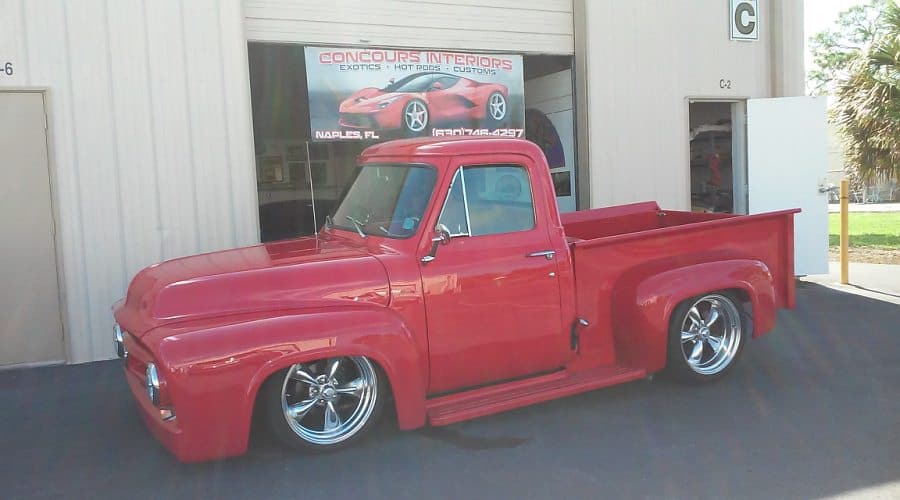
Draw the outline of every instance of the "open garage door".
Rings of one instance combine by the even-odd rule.
[[[524,113],[522,96],[545,113],[544,120],[554,131],[537,138],[557,137],[559,162],[553,165],[554,181],[561,207],[574,209],[576,189],[573,84],[574,25],[572,0],[465,0],[454,2],[424,2],[396,0],[336,0],[332,2],[286,2],[282,0],[243,0],[243,18],[248,44],[261,237],[264,242],[311,234],[318,228],[355,172],[355,159],[363,149],[377,141],[408,135],[455,135],[469,129],[495,130],[503,128],[522,133]],[[341,104],[358,92],[381,92],[405,81],[410,88],[396,93],[422,93],[428,122],[401,122],[400,112],[386,107],[396,100],[395,109],[407,105],[397,98],[376,109],[365,108],[366,103],[341,111]],[[484,83],[496,81],[518,98],[509,100],[505,118],[493,117],[498,123],[487,122],[477,99],[462,98],[453,86],[462,81],[461,88],[476,88],[465,81]],[[468,61],[471,55],[478,61],[510,60],[509,68]],[[552,151],[553,141],[541,140],[542,147]],[[525,87],[530,86],[534,95],[528,96]],[[537,84],[555,73],[553,80]]]
[[[747,101],[748,205],[750,214],[799,207],[803,211],[795,217],[795,274],[800,275],[824,274],[828,272],[828,240],[827,195],[819,190],[824,183],[827,169],[826,102],[822,97],[793,97],[789,98],[753,99]]]
[[[392,47],[410,47],[423,49],[460,50],[557,54],[574,54],[574,35],[573,4],[571,0],[531,0],[527,2],[516,0],[472,0],[457,2],[415,2],[399,0],[336,0],[329,2],[287,2],[276,0],[244,0],[243,5],[247,40],[251,41],[290,42],[311,44]]]

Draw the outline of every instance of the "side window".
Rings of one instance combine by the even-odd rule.
[[[535,221],[531,187],[527,172],[523,167],[510,165],[466,167],[463,170],[466,189],[466,198],[469,214],[471,236],[523,231],[534,229]]]
[[[447,225],[453,235],[467,235],[474,236],[526,231],[534,228],[535,220],[531,186],[527,172],[523,167],[514,165],[468,166],[457,172],[440,219],[441,223]]]
[[[461,171],[457,171],[452,182],[450,189],[439,219],[439,223],[445,225],[449,230],[452,236],[469,236],[469,230],[465,203],[463,182]]]

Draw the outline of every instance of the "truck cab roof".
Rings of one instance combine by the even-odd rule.
[[[369,158],[382,157],[427,156],[453,156],[474,154],[511,153],[523,154],[545,162],[543,154],[539,147],[531,141],[515,138],[485,137],[467,137],[432,137],[397,140],[373,145],[364,150],[360,157],[364,161]]]

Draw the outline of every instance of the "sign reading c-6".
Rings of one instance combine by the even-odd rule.
[[[12,62],[6,61],[8,62],[0,62],[0,75],[11,76],[14,74],[14,70]]]

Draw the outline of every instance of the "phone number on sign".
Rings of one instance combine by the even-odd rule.
[[[448,129],[432,129],[432,136],[436,137],[459,136],[483,136],[506,137],[520,138],[524,137],[524,129],[520,128],[483,129],[463,128],[450,128]]]

